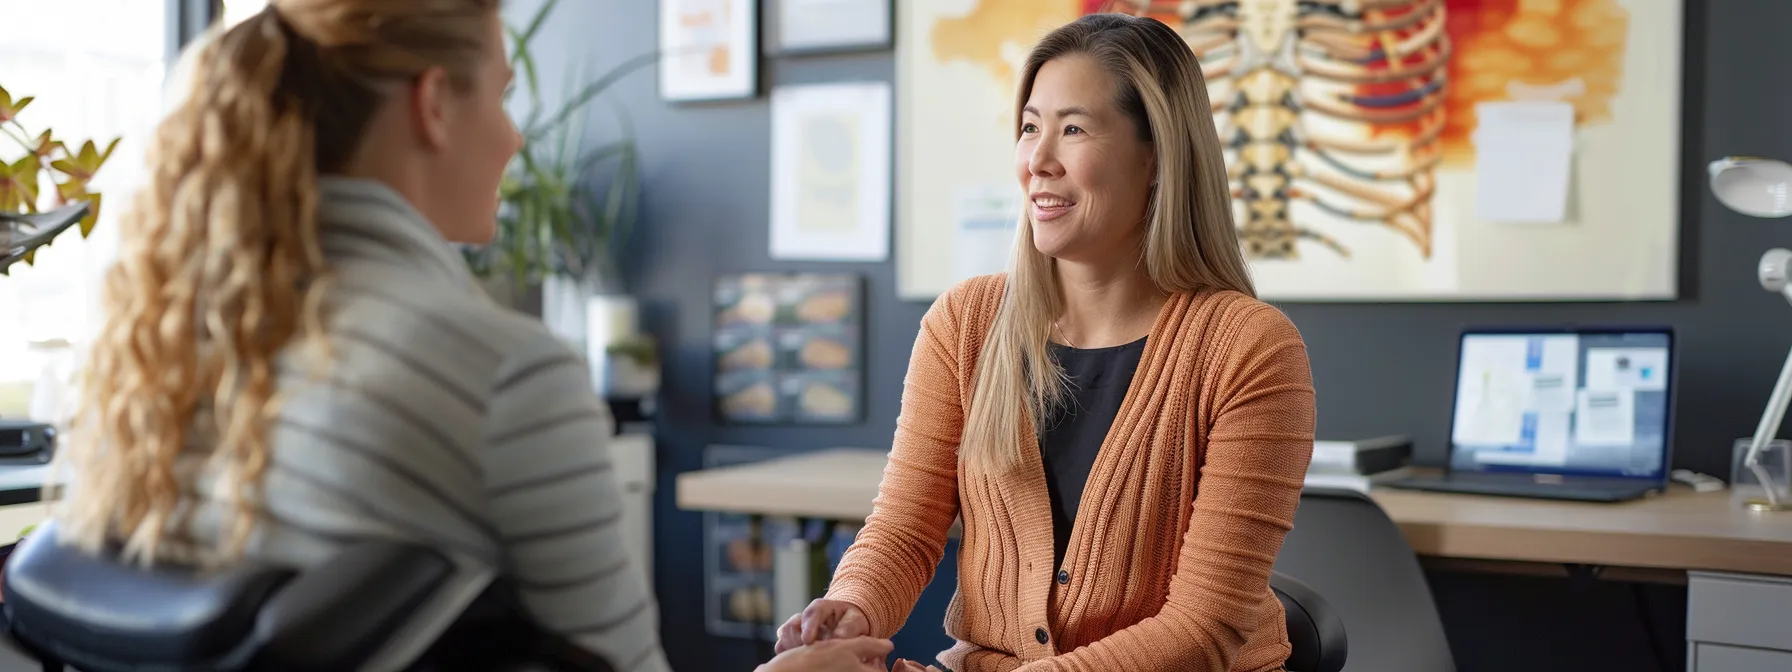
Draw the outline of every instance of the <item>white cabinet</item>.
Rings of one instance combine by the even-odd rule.
[[[655,487],[655,446],[652,436],[648,434],[625,433],[611,438],[610,452],[614,461],[614,473],[624,501],[624,509],[621,527],[634,558],[643,569],[650,587],[653,577],[653,498]]]
[[[1787,618],[1787,609],[1792,606],[1792,578],[1758,575],[1697,571],[1689,571],[1687,616],[1688,672],[1759,672],[1792,670],[1792,618]]]
[[[1777,672],[1792,669],[1792,651],[1757,649],[1706,643],[1696,643],[1689,650],[1689,672]]]

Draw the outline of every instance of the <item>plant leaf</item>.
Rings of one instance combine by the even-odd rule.
[[[85,141],[78,152],[68,159],[59,160],[53,163],[52,167],[73,179],[84,183],[91,180],[116,148],[120,139],[115,137],[102,152],[92,140]]]
[[[530,91],[530,121],[525,127],[534,123],[539,113],[541,106],[536,64],[529,46],[557,4],[558,0],[549,0],[539,8],[525,29],[520,32],[507,27],[507,32],[511,34],[514,44],[510,60],[521,67]],[[513,88],[505,93],[507,99]]]
[[[526,46],[536,35],[544,24],[547,16],[553,11],[559,0],[548,0],[539,8],[526,27],[517,37],[517,52],[526,51]]]
[[[528,37],[511,29],[510,33],[517,46],[512,56],[511,61],[520,71],[522,75],[522,83],[529,88],[533,108],[539,106],[539,89],[537,68],[531,53],[526,47]],[[507,96],[514,90],[515,82],[512,82],[512,91],[507,91]]]
[[[577,168],[578,172],[583,173],[588,171],[600,161],[630,152],[634,149],[632,140],[623,139],[604,144],[587,152],[579,161]]]
[[[89,190],[89,185],[120,144],[123,137],[115,137],[103,146],[90,139],[82,143],[77,151],[71,151],[67,144],[56,138],[52,129],[46,129],[29,142],[24,139],[33,137],[14,118],[35,99],[30,97],[14,99],[10,92],[0,87],[0,122],[10,122],[23,136],[14,136],[26,151],[25,155],[10,164],[0,163],[0,211],[21,210],[28,213],[36,213],[42,186],[54,186],[58,204],[74,201],[88,202],[88,213],[79,223],[82,237],[88,237],[95,227],[101,211],[102,196]],[[29,264],[34,264],[35,250],[17,257]],[[41,184],[46,167],[51,172],[50,185]],[[67,178],[59,183],[55,178],[55,172]]]
[[[52,162],[51,167],[69,177],[71,181],[79,182],[84,184],[92,179],[96,173],[102,160],[94,143],[90,140],[84,143],[79,151],[72,154],[69,158],[59,159]]]
[[[10,212],[19,210],[17,203],[17,191],[11,180],[12,169],[10,165],[0,161],[0,212]]]
[[[100,154],[97,162],[91,167],[95,173],[113,154],[123,137],[115,137],[110,141],[105,149]]]
[[[528,135],[537,137],[564,122],[576,112],[614,83],[635,70],[658,60],[659,56],[658,52],[649,52],[632,58],[615,67],[598,79],[588,84],[570,99],[544,124],[537,128],[529,129]]]
[[[21,210],[28,213],[37,213],[36,205],[40,194],[39,177],[41,168],[38,157],[34,154],[27,154],[6,168],[6,175],[0,177],[0,209],[11,210]]]
[[[87,238],[96,226],[101,210],[102,194],[93,193],[87,195],[87,200],[90,206],[88,214],[79,223],[80,232],[83,239]]]
[[[37,155],[40,159],[47,158],[52,154],[54,150],[62,145],[53,139],[51,130],[46,129],[38,138],[36,144],[36,149],[32,152]]]
[[[560,91],[572,93],[545,106],[537,89],[545,63],[536,60],[530,47],[559,0],[548,0],[523,28],[507,28],[507,35],[514,43],[512,58],[520,81],[531,88],[531,105],[520,128],[526,142],[507,168],[499,190],[501,205],[493,241],[477,254],[480,270],[505,274],[520,284],[538,282],[553,274],[593,279],[593,272],[608,272],[609,260],[619,254],[612,241],[620,223],[625,230],[639,186],[638,159],[632,140],[632,128],[624,128],[628,139],[587,148],[587,106],[636,69],[658,60],[657,53],[645,53],[602,72],[595,81],[573,72]],[[593,181],[591,169],[614,160],[618,175]],[[518,87],[506,91],[507,101]]]
[[[21,103],[15,103],[10,93],[3,88],[0,88],[0,123],[9,122],[15,117],[18,109],[23,107],[23,103],[28,103],[30,98],[21,99]]]

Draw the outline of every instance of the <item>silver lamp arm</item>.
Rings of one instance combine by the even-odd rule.
[[[1766,445],[1777,433],[1792,395],[1792,351],[1787,357],[1744,459],[1744,464],[1764,487],[1769,509],[1777,510],[1783,505],[1780,496],[1764,465],[1759,460]]]
[[[1780,510],[1784,505],[1777,488],[1760,458],[1766,444],[1776,436],[1792,396],[1792,352],[1789,352],[1744,458],[1744,464],[1765,489],[1768,510]],[[1789,269],[1792,269],[1792,251],[1776,247],[1764,254],[1758,268],[1758,278],[1764,289],[1779,293],[1792,303],[1792,282],[1788,282]]]

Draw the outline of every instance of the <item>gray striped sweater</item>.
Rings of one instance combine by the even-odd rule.
[[[658,638],[658,611],[641,568],[626,550],[619,526],[622,503],[607,447],[612,420],[593,391],[585,363],[538,321],[499,306],[483,295],[459,256],[423,216],[396,193],[378,182],[325,177],[319,206],[324,251],[335,272],[327,329],[335,363],[319,375],[302,365],[296,341],[281,364],[282,410],[272,431],[273,460],[264,487],[265,506],[250,552],[258,557],[302,566],[323,561],[350,540],[372,536],[422,540],[453,552],[460,562],[513,577],[540,623],[605,656],[621,670],[668,670]],[[192,532],[199,539],[212,538],[222,530],[217,483],[201,476],[192,485],[198,500]]]

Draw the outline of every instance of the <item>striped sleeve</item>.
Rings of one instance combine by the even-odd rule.
[[[658,638],[658,610],[640,567],[627,551],[620,526],[622,501],[607,443],[612,425],[607,409],[592,391],[586,365],[551,336],[544,335],[541,343],[513,351],[498,371],[488,411],[487,446],[483,458],[491,516],[503,546],[504,560],[522,592],[522,600],[544,626],[605,657],[621,672],[668,670]]]

